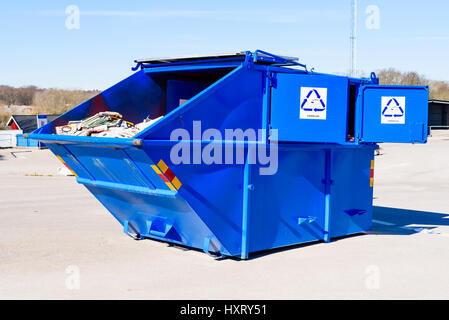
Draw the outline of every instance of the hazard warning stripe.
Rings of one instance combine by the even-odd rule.
[[[182,186],[181,182],[179,180],[171,170],[165,163],[161,158],[157,165],[162,172],[176,189],[177,191]]]
[[[176,190],[175,188],[170,182],[164,175],[156,165],[151,165],[151,166],[153,169],[166,184],[170,189],[170,190],[174,191]]]
[[[374,160],[371,160],[370,175],[370,187],[373,187],[373,183],[374,171]]]
[[[178,191],[181,186],[182,185],[178,178],[175,176],[172,181],[172,183],[175,187]]]
[[[78,176],[67,164],[59,155],[56,155],[56,156],[66,167],[75,177],[79,177]]]
[[[173,172],[172,172],[168,167],[164,173],[167,178],[171,181],[172,181],[175,176]]]

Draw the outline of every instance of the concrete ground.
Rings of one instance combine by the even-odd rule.
[[[349,237],[329,243],[319,243],[271,252],[246,261],[228,259],[216,261],[201,252],[170,247],[164,243],[150,240],[134,241],[123,234],[121,226],[84,187],[76,183],[73,177],[58,176],[57,169],[62,164],[47,150],[27,152],[23,149],[0,149],[0,299],[114,299],[118,298],[175,299],[392,299],[449,299],[449,135],[436,134],[426,145],[383,144],[383,155],[376,156],[374,198],[375,209],[373,230],[367,234]]]

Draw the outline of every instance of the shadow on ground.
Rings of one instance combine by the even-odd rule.
[[[424,230],[432,232],[436,228],[440,226],[449,226],[449,214],[443,213],[432,212],[403,209],[387,207],[373,206],[373,223],[372,230],[367,232],[366,234],[373,234],[408,235],[415,234]],[[314,242],[289,246],[287,247],[272,249],[251,254],[249,259],[255,259],[278,252],[298,249],[318,243],[323,241]],[[332,239],[332,242],[338,241],[353,237],[363,236],[366,233],[361,233],[357,234],[349,235]]]
[[[375,234],[397,234],[402,235],[413,234],[421,231],[420,227],[431,231],[439,226],[449,226],[449,214],[443,213],[420,211],[387,207],[373,206],[373,225],[372,230],[368,233]]]
[[[426,230],[431,231],[439,226],[449,226],[449,214],[432,212],[420,211],[387,207],[373,206],[373,223],[372,230],[365,233],[360,233],[348,235],[332,239],[332,243],[338,241],[354,237],[360,237],[367,234],[371,234],[384,235],[388,234],[393,235],[409,235],[421,232],[423,228]],[[254,260],[269,255],[292,250],[299,250],[302,248],[315,245],[324,241],[322,240],[316,241],[260,251],[250,254],[248,260]],[[167,244],[167,246],[184,251],[193,251],[202,252],[202,250],[188,247],[176,244]],[[218,260],[226,260],[243,261],[238,257],[224,257],[214,256]],[[151,239],[151,241],[157,241],[162,243],[166,243],[165,241],[156,239]]]

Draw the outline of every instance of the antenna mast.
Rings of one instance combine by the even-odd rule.
[[[357,36],[357,0],[351,0],[351,32],[350,38],[351,44],[351,76],[355,77],[357,72],[357,48],[356,44]]]

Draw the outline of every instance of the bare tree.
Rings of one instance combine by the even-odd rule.
[[[9,105],[7,106],[16,104],[17,100],[17,96],[16,93],[15,88],[8,86],[3,86],[5,85],[1,86],[0,87],[0,101],[4,104]]]
[[[37,108],[40,113],[53,114],[59,114],[64,112],[70,109],[87,100],[95,95],[99,93],[99,91],[66,90],[52,89],[39,90],[34,96],[33,105]]]
[[[381,84],[392,85],[412,85],[429,86],[429,99],[449,100],[449,83],[444,81],[432,81],[427,79],[422,75],[415,72],[401,72],[393,68],[389,68],[380,70],[377,74],[379,78]]]

